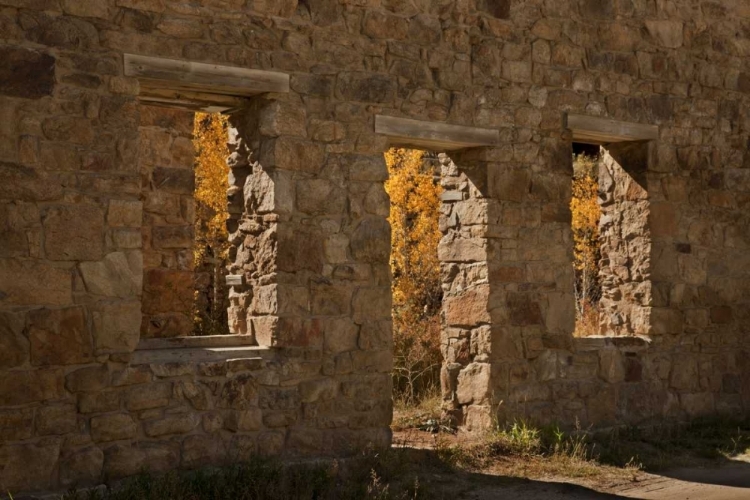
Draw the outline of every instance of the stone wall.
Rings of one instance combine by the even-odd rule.
[[[599,223],[601,251],[601,259],[599,276],[602,290],[600,304],[600,333],[604,335],[650,335],[650,307],[652,303],[650,274],[651,252],[651,239],[648,225],[649,213],[648,193],[644,188],[648,166],[648,144],[633,143],[624,145],[611,145],[610,150],[603,149],[599,166],[599,202],[601,209],[601,217]]]
[[[748,6],[742,1],[532,0],[517,2],[350,0],[239,0],[186,3],[167,0],[0,0],[0,99],[0,483],[13,491],[59,489],[70,483],[93,484],[148,466],[158,470],[219,462],[239,450],[311,455],[348,452],[328,444],[389,443],[391,350],[388,201],[383,189],[387,138],[374,134],[374,114],[498,129],[498,147],[452,152],[444,161],[445,200],[441,250],[445,290],[445,406],[469,428],[486,426],[492,416],[601,425],[687,418],[712,413],[746,414],[750,403],[750,337],[748,333],[750,159]],[[246,283],[233,291],[233,331],[254,334],[264,346],[246,346],[250,335],[237,336],[232,346],[185,345],[164,339],[139,338],[152,275],[180,272],[177,248],[155,244],[155,227],[188,227],[190,207],[157,217],[145,206],[158,168],[188,171],[174,147],[158,149],[144,184],[141,160],[152,136],[184,145],[189,133],[179,121],[154,121],[138,103],[139,81],[123,76],[123,52],[288,72],[291,92],[256,97],[236,116],[231,230],[235,249],[233,275],[243,275]],[[574,340],[570,226],[571,134],[561,125],[566,112],[658,125],[643,184],[650,206],[651,261],[650,342],[634,338]],[[248,308],[267,318],[270,328],[247,328]]]
[[[195,181],[194,168],[195,154],[192,140],[194,112],[150,105],[140,107],[139,146],[138,164],[142,182],[141,195],[143,199],[143,252],[144,266],[142,338],[172,337],[189,334],[193,328],[194,291],[209,284],[209,276],[204,273],[196,273],[194,267],[194,224],[195,220],[194,197]]]

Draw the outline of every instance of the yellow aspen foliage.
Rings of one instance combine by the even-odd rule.
[[[423,159],[424,152],[418,150],[404,149],[390,149],[385,155],[389,173],[389,179],[384,186],[391,199],[391,213],[389,219],[392,231],[391,269],[393,276],[393,293],[394,307],[401,309],[406,308],[413,308],[430,313],[435,312],[439,307],[442,294],[440,283],[440,267],[437,255],[437,249],[441,236],[438,223],[439,217],[441,187],[435,181],[432,169]]]
[[[392,289],[393,293],[394,368],[394,395],[398,402],[408,405],[413,405],[437,392],[441,361],[439,312],[442,296],[437,248],[440,240],[439,219],[441,186],[435,181],[433,170],[422,151],[405,149],[391,149],[385,155],[390,177],[385,186],[391,202],[390,221],[392,231],[391,252]]]
[[[194,137],[193,142],[196,153],[195,170],[195,226],[194,263],[197,274],[194,310],[195,335],[210,335],[228,333],[226,314],[226,294],[223,286],[225,262],[228,254],[229,245],[226,225],[227,215],[227,194],[229,169],[226,162],[228,155],[227,117],[217,114],[196,113],[194,121]]]
[[[228,248],[228,235],[226,227],[227,213],[228,166],[225,161],[229,154],[227,147],[227,117],[218,114],[196,113],[194,123],[194,145],[196,152],[195,175],[195,224],[196,244],[194,248],[194,256],[197,267],[207,255],[217,258],[224,258]]]
[[[574,158],[574,176],[572,186],[572,198],[570,206],[572,215],[572,229],[574,245],[574,265],[576,277],[575,286],[577,313],[576,336],[596,335],[598,322],[598,301],[600,297],[599,271],[600,261],[599,223],[601,211],[598,201],[598,158],[579,155]]]

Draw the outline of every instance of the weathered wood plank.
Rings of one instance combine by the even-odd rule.
[[[139,96],[139,101],[170,107],[175,107],[188,110],[214,113],[218,112],[227,113],[245,106],[245,98],[232,96],[221,94],[210,94],[187,90],[175,90],[142,86]]]
[[[229,66],[129,54],[124,54],[124,72],[126,76],[138,78],[142,86],[178,90],[182,89],[199,91],[211,94],[221,94],[235,96],[250,96],[268,92],[284,93],[289,91],[289,75],[284,73],[251,69]]]
[[[565,126],[573,133],[573,141],[596,144],[601,144],[632,141],[658,140],[658,126],[645,124],[618,121],[604,118],[571,114],[566,116]]]
[[[474,147],[498,145],[500,139],[499,130],[453,125],[437,122],[422,121],[381,115],[376,115],[375,120],[375,132],[387,136],[391,145],[416,147],[438,151],[447,151]]]
[[[136,350],[153,350],[183,348],[208,348],[227,347],[250,346],[256,345],[255,341],[252,335],[214,335],[210,336],[188,336],[168,338],[141,339]]]

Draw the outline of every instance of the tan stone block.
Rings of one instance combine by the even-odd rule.
[[[48,259],[61,261],[80,260],[95,261],[103,258],[104,242],[104,219],[103,212],[99,206],[80,204],[78,205],[59,205],[48,208],[43,215],[44,245],[45,253]]]
[[[183,467],[190,468],[195,468],[208,465],[219,465],[225,459],[227,451],[224,442],[212,436],[193,435],[188,437],[183,441],[181,462]]]
[[[106,365],[82,368],[69,373],[65,378],[65,384],[67,389],[73,393],[84,392],[95,392],[106,388],[109,384],[109,372]]]
[[[207,410],[211,408],[211,404],[212,398],[210,388],[204,385],[196,382],[183,381],[178,385],[179,389],[181,393],[190,403],[192,407],[198,410]]]
[[[233,436],[229,446],[229,460],[232,462],[240,462],[249,461],[256,457],[258,446],[258,438],[254,435],[237,435]]]
[[[266,106],[261,110],[259,120],[259,132],[263,135],[272,137],[285,136],[290,136],[307,137],[307,120],[304,106],[297,103],[288,103],[279,101],[275,101]]]
[[[112,385],[116,387],[138,384],[144,384],[152,381],[153,377],[150,367],[145,365],[140,365],[136,366],[131,366],[113,374],[112,381]]]
[[[94,447],[89,447],[67,456],[60,461],[60,481],[63,486],[74,486],[78,487],[83,486],[100,484],[103,467],[104,455],[101,449]]]
[[[108,5],[102,3],[97,0],[63,0],[62,5],[63,12],[70,15],[78,17],[89,17],[105,19],[109,18]]]
[[[646,20],[645,24],[649,34],[659,42],[659,44],[665,47],[675,49],[683,46],[683,22],[675,20]]]
[[[29,342],[24,334],[25,322],[25,315],[18,313],[2,312],[0,315],[0,368],[11,368],[16,367],[28,362],[30,350]]]
[[[107,215],[107,225],[114,227],[141,227],[143,220],[143,204],[141,201],[121,200],[110,200]]]
[[[60,449],[59,443],[43,441],[37,444],[8,445],[0,447],[0,482],[3,486],[4,491],[36,491],[52,489],[55,485],[53,474],[59,459]]]
[[[16,406],[33,402],[60,399],[64,393],[63,382],[63,375],[60,371],[41,369],[37,368],[32,371],[15,371],[9,376],[0,376],[0,406]]]
[[[150,437],[159,437],[167,435],[180,434],[187,434],[196,428],[200,422],[200,417],[194,414],[178,414],[167,416],[161,419],[145,421],[143,424],[145,434]]]
[[[9,441],[21,441],[31,438],[34,430],[34,410],[30,408],[17,409],[0,411],[0,442]]]
[[[194,292],[193,285],[194,274],[190,272],[161,269],[153,269],[146,271],[144,278],[143,313],[148,314],[154,314],[187,311],[191,310]]]
[[[12,306],[17,305],[30,305],[37,306],[41,305],[56,306],[68,305],[72,303],[72,275],[70,269],[54,267],[43,261],[22,261],[10,259],[0,259],[0,295],[3,304]]]
[[[625,378],[625,368],[622,356],[618,349],[603,349],[599,351],[599,377],[610,383],[617,383],[622,382]]]
[[[92,439],[96,442],[101,442],[114,441],[134,438],[136,436],[137,428],[133,419],[130,415],[124,414],[112,414],[92,417],[90,424]]]
[[[215,403],[217,408],[245,410],[255,407],[258,393],[257,383],[253,376],[249,374],[240,374],[226,381],[223,386]]]
[[[261,148],[260,162],[265,167],[275,167],[279,169],[316,174],[320,171],[324,163],[325,151],[322,145],[305,139],[283,136],[272,140],[264,141]]]
[[[484,404],[489,401],[490,393],[490,365],[485,363],[472,363],[459,372],[456,392],[456,396],[459,404]]]
[[[45,406],[38,409],[36,417],[36,430],[39,435],[61,435],[70,433],[75,431],[77,426],[77,414],[75,405],[69,404],[63,405]]]
[[[390,289],[385,287],[377,288],[359,288],[354,294],[352,301],[352,307],[353,319],[355,323],[361,325],[367,322],[377,320],[390,319],[391,315],[392,297]]]
[[[83,307],[73,307],[59,310],[41,309],[29,313],[29,327],[28,334],[30,342],[32,364],[37,365],[80,364],[89,362],[92,358],[91,336],[89,330]]]
[[[483,238],[469,238],[457,237],[451,233],[441,238],[438,248],[438,257],[441,262],[479,262],[487,260],[487,241]]]
[[[333,399],[338,395],[340,385],[336,380],[328,378],[323,379],[304,381],[300,383],[299,387],[300,399],[303,403],[308,403]]]
[[[97,351],[116,352],[132,352],[137,345],[140,337],[140,329],[142,317],[140,301],[107,304],[103,304],[93,311],[93,333],[94,345]]]
[[[46,138],[56,141],[67,142],[80,145],[90,144],[94,137],[92,123],[88,119],[71,116],[53,116],[44,120],[42,124],[42,129]]]
[[[84,414],[97,413],[104,413],[114,411],[120,409],[120,393],[116,392],[98,392],[94,393],[81,393],[78,397],[78,408],[79,412]]]
[[[354,259],[361,262],[387,262],[390,256],[390,243],[391,239],[390,226],[386,219],[378,217],[368,217],[363,220],[355,229],[351,237],[351,241],[350,246]]]
[[[337,215],[342,214],[346,208],[346,192],[340,187],[328,180],[324,179],[314,179],[298,181],[296,187],[296,206],[299,211],[313,215],[320,215],[324,214]]]
[[[335,354],[356,349],[359,330],[360,327],[347,318],[331,319],[324,322],[324,347],[326,351]]]
[[[489,312],[489,286],[478,286],[463,291],[457,295],[452,295],[445,298],[443,305],[446,324],[452,326],[474,326],[483,323],[489,323],[491,320]]]
[[[128,410],[135,411],[164,407],[168,405],[172,396],[172,383],[153,383],[148,385],[132,387],[128,392],[126,399],[126,406]]]
[[[715,408],[714,395],[710,393],[693,393],[689,394],[679,394],[680,405],[685,412],[691,417],[705,416],[711,414]]]
[[[262,426],[262,422],[263,412],[257,408],[253,408],[243,411],[233,411],[226,416],[224,420],[224,427],[233,432],[249,432],[259,430]]]
[[[179,443],[150,443],[137,446],[119,444],[106,449],[104,470],[106,479],[113,480],[136,475],[145,468],[153,473],[165,472],[175,468],[179,465],[180,459]]]

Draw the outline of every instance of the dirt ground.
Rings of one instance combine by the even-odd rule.
[[[440,498],[475,500],[506,499],[570,500],[599,499],[688,500],[750,500],[750,454],[706,465],[667,469],[656,474],[643,472],[636,469],[620,469],[604,466],[593,473],[589,470],[566,478],[547,471],[542,463],[543,458],[510,458],[498,461],[489,468],[472,472],[435,472],[421,478],[428,488]],[[437,438],[429,433],[416,430],[394,431],[394,447],[429,453],[437,446]],[[447,436],[448,442],[467,444],[470,436]]]

